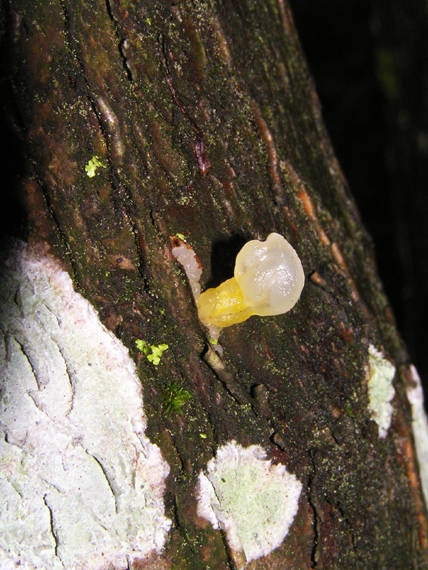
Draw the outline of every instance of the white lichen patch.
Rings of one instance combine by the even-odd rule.
[[[255,445],[245,448],[233,441],[218,449],[216,456],[208,462],[206,471],[199,474],[198,497],[198,515],[210,521],[214,528],[220,528],[225,532],[229,546],[236,556],[235,562],[240,559],[239,555],[243,553],[246,563],[268,554],[282,543],[290,528],[298,509],[298,502],[302,486],[298,479],[288,472],[283,464],[272,465],[271,461],[267,460],[265,451],[259,446]]]
[[[421,381],[416,369],[412,364],[410,371],[414,385],[407,389],[407,397],[411,406],[412,418],[412,426],[416,449],[417,459],[418,459],[421,482],[426,504],[428,505],[428,422],[426,413],[424,407],[424,396]]]
[[[377,423],[379,432],[379,437],[385,438],[391,423],[393,408],[391,402],[395,394],[395,391],[392,383],[395,373],[395,366],[379,351],[371,344],[368,353],[368,387],[369,407],[373,420]]]
[[[0,426],[2,433],[0,444],[0,565],[2,569],[21,567],[28,569],[128,568],[134,559],[162,549],[171,523],[164,515],[163,493],[169,469],[157,446],[152,444],[144,434],[146,422],[142,406],[142,394],[134,363],[122,343],[102,325],[94,308],[74,290],[69,276],[49,257],[35,253],[26,244],[16,244],[5,263],[0,296],[1,343],[0,348]]]

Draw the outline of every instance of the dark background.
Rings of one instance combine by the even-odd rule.
[[[427,301],[428,263],[428,3],[423,0],[387,0],[383,1],[347,0],[290,0],[297,28],[322,105],[324,118],[336,153],[360,210],[363,222],[373,238],[380,275],[394,311],[398,326],[428,393]]]

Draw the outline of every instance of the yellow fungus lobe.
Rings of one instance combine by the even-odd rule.
[[[242,322],[254,315],[266,316],[282,314],[288,311],[297,303],[304,285],[304,274],[301,262],[296,252],[284,237],[276,233],[271,233],[264,242],[257,240],[252,240],[245,244],[237,255],[233,277],[224,282],[217,287],[208,289],[200,295],[197,302],[199,318],[204,325],[209,326],[225,327]]]

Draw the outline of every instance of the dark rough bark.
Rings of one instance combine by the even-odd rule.
[[[270,557],[253,562],[251,568],[427,568],[426,520],[410,429],[410,411],[405,393],[408,359],[376,273],[372,248],[333,153],[322,122],[319,103],[299,45],[289,10],[285,0],[256,2],[159,2],[58,0],[34,2],[15,0],[2,7],[13,69],[11,76],[18,114],[13,119],[24,144],[22,185],[28,216],[28,241],[45,243],[70,272],[79,291],[96,306],[104,323],[122,340],[138,363],[149,421],[148,436],[159,445],[171,468],[166,498],[167,512],[175,523],[164,564],[174,568],[226,568],[230,562],[221,534],[197,520],[194,505],[195,480],[219,444],[234,439],[244,445],[258,444],[304,483],[297,516],[283,544]],[[248,238],[264,237],[274,230],[286,236],[302,258],[307,280],[299,305],[288,314],[270,318],[256,318],[224,330],[221,339],[227,373],[218,375],[205,360],[207,334],[200,324],[184,272],[171,255],[170,236],[183,233],[203,263],[202,286],[230,277],[235,253]],[[367,407],[366,364],[369,343],[381,348],[397,367],[393,422],[387,438],[380,439]],[[163,393],[172,380],[181,385],[193,395],[180,414],[166,414]],[[135,350],[138,337],[170,346],[156,369]],[[104,164],[93,178],[86,176],[85,165],[96,154]]]

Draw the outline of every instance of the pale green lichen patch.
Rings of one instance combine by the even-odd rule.
[[[2,286],[0,290],[0,317],[2,325],[0,333],[0,473],[1,515],[0,550],[1,568],[48,568],[54,570],[68,568],[125,568],[152,552],[162,550],[171,524],[164,514],[163,496],[169,469],[158,448],[145,436],[146,420],[142,404],[141,384],[127,349],[100,321],[95,309],[74,289],[70,278],[52,258],[39,254],[20,242],[14,248],[2,269]]]
[[[297,512],[299,498],[302,486],[298,479],[288,472],[283,464],[272,465],[271,461],[267,460],[265,451],[259,446],[255,445],[245,448],[233,441],[218,449],[216,456],[208,462],[206,472],[201,472],[199,476],[198,503],[198,515],[210,521],[214,528],[221,528],[225,533],[237,567],[242,568],[250,561],[267,555],[281,544],[287,534]]]
[[[98,169],[99,168],[107,168],[107,164],[101,161],[98,156],[94,155],[88,162],[85,166],[85,171],[87,175],[87,176],[91,178],[95,176]]]
[[[424,397],[422,385],[416,368],[412,365],[410,371],[414,385],[407,389],[407,397],[411,406],[412,418],[412,426],[416,449],[417,459],[418,459],[421,482],[426,504],[428,505],[428,424],[427,417],[424,406]]]
[[[146,356],[147,360],[156,366],[159,365],[163,352],[166,351],[169,347],[168,345],[163,343],[158,345],[151,345],[144,340],[140,339],[136,339],[135,343],[138,350]]]
[[[395,391],[392,383],[395,373],[395,366],[379,351],[372,345],[370,344],[368,358],[368,386],[369,408],[373,420],[377,423],[379,431],[379,437],[383,438],[386,437],[391,421],[393,410],[391,402],[395,394]]]

